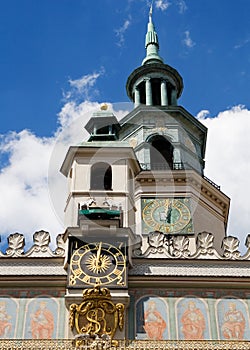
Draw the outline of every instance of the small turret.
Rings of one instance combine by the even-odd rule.
[[[181,77],[175,69],[164,63],[162,58],[159,55],[159,43],[157,34],[155,30],[152,18],[152,5],[151,5],[145,43],[146,52],[146,56],[142,62],[141,66],[133,71],[128,78],[126,86],[128,97],[134,102],[134,106],[136,107],[142,104],[149,106],[173,106],[177,105],[177,100],[181,95],[183,88],[183,82]]]

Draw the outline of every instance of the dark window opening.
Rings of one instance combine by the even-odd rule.
[[[109,133],[109,126],[106,126],[98,129],[97,130],[96,134],[108,135]]]
[[[159,135],[155,135],[157,136],[154,136],[148,141],[151,147],[150,148],[150,157],[151,169],[154,170],[158,170],[173,169],[173,151],[174,149],[172,145],[165,137]]]
[[[154,106],[157,105],[161,105],[161,80],[159,79],[151,79],[152,97],[152,103]]]
[[[100,162],[93,165],[92,164],[91,173],[91,189],[94,190],[111,190],[112,188],[112,170],[111,166],[107,163],[103,162]]]
[[[143,83],[140,83],[138,87],[140,96],[140,103],[142,104],[146,104],[146,99],[145,86],[145,82],[141,82]]]
[[[168,104],[171,105],[172,105],[172,92],[174,88],[172,85],[173,84],[168,83],[167,86],[167,92]]]

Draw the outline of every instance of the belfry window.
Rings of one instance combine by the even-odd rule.
[[[111,190],[112,188],[112,169],[110,165],[110,164],[103,162],[100,162],[93,164],[91,168],[91,190]]]
[[[171,143],[163,136],[159,135],[156,135],[151,137],[148,141],[150,145],[150,159],[151,169],[154,170],[159,170],[172,169],[173,167],[173,151],[174,149]]]

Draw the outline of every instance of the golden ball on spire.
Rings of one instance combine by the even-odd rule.
[[[106,103],[102,103],[100,107],[101,110],[107,110],[108,109],[108,105]]]

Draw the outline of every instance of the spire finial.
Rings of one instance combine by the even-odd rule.
[[[159,47],[158,39],[157,34],[155,31],[153,22],[152,18],[153,6],[153,0],[152,1],[149,12],[149,21],[148,26],[145,43],[146,51],[147,51],[146,56],[142,63],[143,64],[154,63],[158,62],[163,63],[163,62],[162,58],[158,55]]]
[[[149,12],[149,22],[152,23],[152,19],[153,7],[153,0],[152,1]]]

